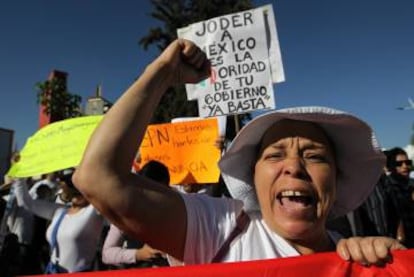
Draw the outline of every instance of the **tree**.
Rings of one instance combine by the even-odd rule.
[[[251,9],[253,6],[250,0],[157,0],[150,0],[154,7],[150,15],[163,23],[163,27],[155,27],[150,29],[148,34],[139,40],[139,44],[146,50],[149,46],[154,45],[161,51],[165,49],[171,42],[177,38],[177,29],[196,22],[219,16],[244,10]],[[192,116],[197,116],[198,112],[196,100],[189,102],[186,97],[185,86],[178,87],[169,89],[164,95],[153,117],[153,123],[169,122],[173,117]]]
[[[50,122],[55,122],[61,120],[80,116],[82,114],[80,110],[81,96],[68,92],[66,86],[66,80],[58,77],[53,77],[52,79],[37,83],[36,85],[37,93],[37,103],[45,107],[45,113],[50,116]]]

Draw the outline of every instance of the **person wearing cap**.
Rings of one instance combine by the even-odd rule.
[[[61,204],[41,199],[34,199],[30,196],[25,179],[16,179],[14,186],[15,192],[18,205],[40,217],[51,220],[46,232],[46,238],[49,243],[51,252],[50,263],[59,268],[59,272],[54,273],[73,272],[78,272],[92,270],[93,263],[96,255],[97,246],[99,241],[99,235],[103,227],[104,219],[74,186],[71,180],[75,169],[71,168],[62,171],[58,178],[58,182],[64,187],[66,204]],[[56,231],[56,244],[53,237]],[[53,273],[47,270],[46,273]]]
[[[325,228],[326,218],[342,215],[355,208],[368,196],[380,175],[385,160],[369,126],[354,116],[333,109],[316,107],[303,107],[270,112],[253,120],[241,130],[219,163],[222,175],[234,199],[217,198],[196,194],[181,194],[168,189],[147,178],[130,173],[130,167],[136,150],[142,140],[153,113],[163,94],[169,87],[186,83],[196,83],[209,76],[210,66],[204,52],[189,40],[178,39],[170,44],[159,57],[148,66],[138,80],[131,85],[106,115],[91,137],[81,162],[73,177],[74,183],[90,202],[114,224],[130,235],[136,237],[169,254],[170,262],[178,261],[189,264],[254,260],[302,255],[336,250],[343,259],[368,264],[382,263],[388,261],[391,250],[404,248],[396,239],[382,237],[340,239]]]

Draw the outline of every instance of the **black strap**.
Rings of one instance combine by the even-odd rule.
[[[216,263],[221,262],[221,261],[228,252],[230,247],[231,242],[240,234],[246,229],[250,222],[249,216],[243,210],[240,215],[238,217],[236,221],[236,225],[234,229],[232,231],[229,236],[217,252],[211,262]]]

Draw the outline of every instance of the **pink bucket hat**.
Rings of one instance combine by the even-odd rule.
[[[313,106],[315,107],[296,107],[272,111],[257,117],[244,126],[235,138],[227,151],[219,162],[222,176],[233,198],[244,201],[244,210],[260,210],[253,182],[253,170],[256,159],[259,144],[266,130],[276,122],[284,119],[288,119],[309,122],[319,125],[330,139],[334,147],[337,166],[339,173],[337,179],[337,192],[336,199],[330,215],[334,217],[343,215],[357,208],[369,196],[380,177],[385,163],[385,158],[371,128],[363,121],[352,115],[342,111],[330,108]]]

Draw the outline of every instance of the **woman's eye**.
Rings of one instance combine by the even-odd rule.
[[[265,155],[265,159],[279,159],[283,157],[283,153],[275,152],[271,153],[269,153]]]
[[[324,155],[320,154],[310,154],[305,156],[305,159],[316,162],[324,162],[326,161],[326,157]]]

